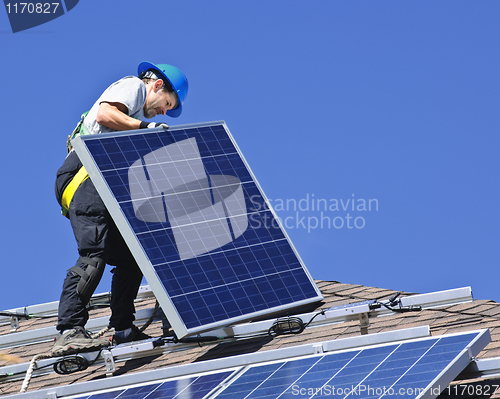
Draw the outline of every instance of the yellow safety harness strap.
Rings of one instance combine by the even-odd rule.
[[[66,187],[62,195],[61,203],[62,205],[61,213],[65,216],[68,217],[69,206],[74,195],[76,191],[83,181],[89,177],[84,167],[82,166],[77,173]],[[81,119],[72,133],[67,139],[67,149],[68,153],[71,152],[72,148],[71,140],[77,136],[81,134],[90,134],[83,123],[85,118],[90,111],[87,111],[81,115]]]
[[[79,186],[86,180],[89,176],[83,165],[77,173],[66,187],[62,195],[61,203],[62,207],[62,213],[65,217],[68,214],[69,206],[74,195]]]

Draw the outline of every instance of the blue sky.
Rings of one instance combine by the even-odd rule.
[[[156,117],[172,125],[225,120],[264,191],[287,226],[288,233],[313,278],[423,293],[471,285],[475,298],[500,301],[498,286],[500,222],[499,199],[500,93],[500,1],[326,1],[198,1],[132,0],[80,1],[72,11],[44,25],[12,34],[6,12],[0,10],[0,117],[2,121],[2,154],[0,164],[2,225],[0,310],[58,300],[65,272],[78,258],[70,223],[60,215],[53,188],[55,173],[66,156],[65,142],[82,112],[87,111],[106,87],[123,76],[135,74],[140,61],[175,64],[187,74],[191,88],[181,118]],[[108,270],[97,292],[109,290],[110,274]]]

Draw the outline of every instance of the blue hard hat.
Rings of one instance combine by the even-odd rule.
[[[188,81],[183,72],[174,66],[166,64],[154,64],[147,62],[142,62],[138,68],[138,75],[148,70],[153,70],[159,73],[161,78],[169,82],[172,87],[177,98],[177,107],[166,112],[166,114],[172,117],[177,117],[181,114],[183,103],[187,97],[188,87]]]

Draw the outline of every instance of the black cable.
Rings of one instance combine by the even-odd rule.
[[[163,337],[158,340],[153,342],[153,347],[160,346],[166,343],[197,343],[201,348],[202,343],[218,341],[218,340],[225,339],[234,338],[234,336],[221,337],[215,336],[202,336],[198,335],[193,337],[178,338],[175,335],[170,337]]]
[[[11,377],[17,375],[26,374],[26,370],[23,370],[15,372],[0,374],[0,381],[4,378]],[[39,370],[48,367],[53,366],[53,365],[58,362],[54,362],[43,366],[37,367],[33,370]]]
[[[0,316],[15,317],[23,319],[40,318],[52,318],[58,316],[56,315],[37,315],[33,314],[21,313],[8,312],[0,311]]]
[[[62,375],[70,374],[78,371],[82,371],[88,368],[89,364],[86,358],[80,355],[74,355],[76,356],[66,357],[59,361],[55,363],[53,367],[55,372]]]
[[[159,302],[160,301],[156,300],[155,305],[153,311],[151,315],[144,325],[139,328],[139,331],[142,333],[154,320],[158,311],[159,307],[160,307]]]
[[[323,310],[325,309],[321,310],[314,315],[309,321],[309,322],[304,325],[304,329],[308,327],[315,318],[320,315],[325,315],[325,310]]]
[[[58,361],[53,364],[54,371],[59,374],[65,375],[84,370],[95,363],[101,354],[102,348],[98,353],[96,357],[91,361],[88,360],[84,357],[79,354],[72,355],[63,357],[64,358]]]
[[[400,305],[400,300],[396,301],[396,300],[401,294],[401,292],[398,292],[392,296],[388,301],[390,305],[390,306],[394,306],[398,304],[399,303]]]
[[[397,313],[402,313],[416,311],[421,311],[423,307],[419,306],[415,306],[403,307],[401,305],[401,300],[395,301],[391,298],[393,300],[390,300],[389,304],[382,302],[377,302],[377,304],[379,304],[387,309]],[[394,307],[398,305],[400,306],[398,307]]]
[[[289,317],[285,318],[277,319],[269,329],[268,331],[268,335],[276,335],[295,334],[299,334],[304,331],[305,325],[301,319],[297,317]]]

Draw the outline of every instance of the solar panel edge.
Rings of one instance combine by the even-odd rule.
[[[220,121],[203,122],[170,126],[168,130],[171,131],[190,129],[197,128],[201,128],[209,126],[218,124],[225,125],[225,120],[218,120]],[[138,130],[120,131],[108,132],[99,134],[99,137],[104,138],[124,136],[144,134],[144,129],[136,129]],[[165,130],[162,128],[156,128],[152,129],[148,129],[148,132],[161,132]],[[76,136],[72,141],[73,144],[80,136]],[[85,138],[89,138],[88,134]]]
[[[477,335],[456,357],[454,362],[448,367],[443,370],[426,388],[421,398],[435,398],[445,390],[449,385],[469,364],[481,351],[485,347],[491,342],[491,334],[488,328],[484,329],[472,331],[463,334],[471,333],[469,334],[477,333]],[[451,334],[448,336],[460,335],[460,333]]]

